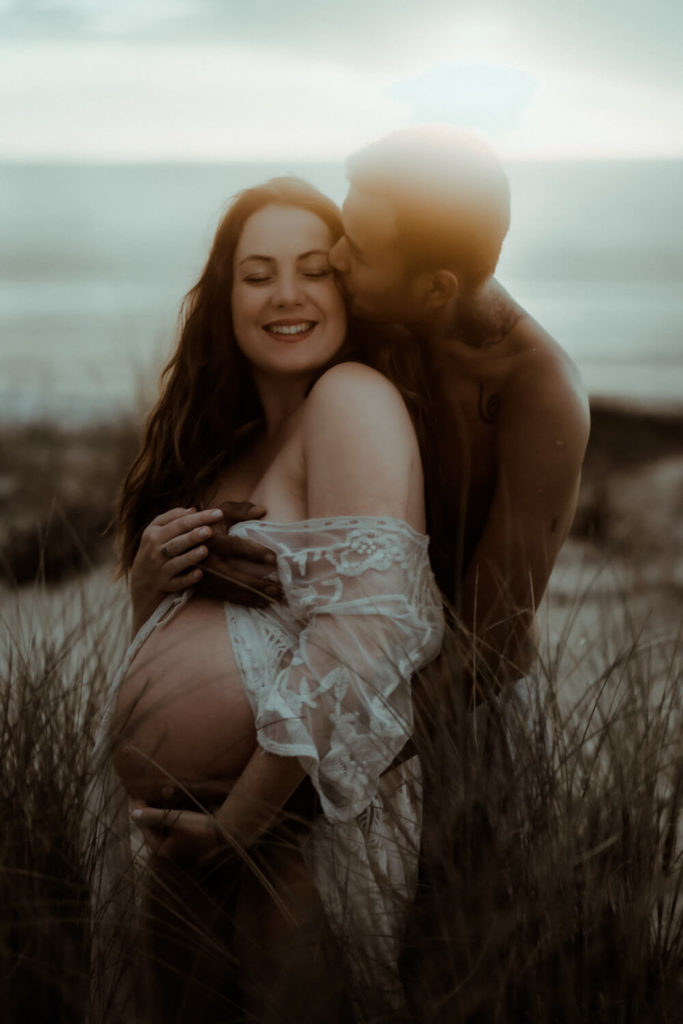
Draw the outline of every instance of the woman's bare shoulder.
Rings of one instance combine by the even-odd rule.
[[[326,418],[334,414],[338,408],[347,414],[352,410],[364,420],[388,417],[409,421],[408,413],[402,397],[396,386],[380,372],[364,364],[352,360],[334,366],[321,375],[312,388],[306,403],[309,420],[317,420],[321,415]]]
[[[422,471],[418,443],[408,411],[397,388],[382,374],[362,364],[350,362],[336,365],[319,378],[306,400],[303,421],[303,453],[308,475],[308,514],[312,516],[340,514],[390,515],[407,521],[418,529],[423,529]]]
[[[322,389],[341,388],[359,385],[368,388],[386,389],[398,393],[397,389],[389,379],[377,370],[361,362],[350,360],[336,364],[324,372],[317,380],[311,392]]]
[[[400,448],[405,454],[417,448],[415,432],[408,410],[398,389],[387,377],[369,366],[356,362],[345,362],[330,368],[317,380],[306,401],[302,421],[304,443],[320,444],[333,439],[335,447],[345,442],[357,449],[363,444],[373,449]]]

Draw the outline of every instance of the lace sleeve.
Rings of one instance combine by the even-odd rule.
[[[301,625],[298,646],[284,656],[273,681],[258,699],[255,717],[260,746],[276,754],[299,757],[320,796],[325,816],[342,821],[360,814],[377,792],[380,778],[412,733],[411,675],[439,653],[443,629],[441,599],[430,569],[427,552],[428,538],[397,519],[343,518],[312,520],[275,528],[273,523],[241,524],[257,528],[258,540],[278,550],[278,566],[287,604]]]

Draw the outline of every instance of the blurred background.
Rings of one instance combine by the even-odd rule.
[[[423,121],[446,121],[475,128],[490,139],[508,167],[513,197],[512,228],[504,247],[498,278],[578,362],[593,403],[593,433],[573,539],[554,581],[559,601],[574,599],[583,574],[618,568],[642,614],[666,625],[680,623],[683,591],[683,9],[675,0],[595,0],[551,9],[540,0],[0,0],[0,571],[8,591],[39,576],[56,581],[111,556],[105,536],[113,494],[137,441],[141,416],[153,400],[159,371],[170,352],[182,294],[197,280],[221,211],[234,191],[280,173],[300,173],[340,202],[345,192],[344,157],[392,128]]]
[[[577,361],[591,397],[592,427],[577,516],[540,610],[542,638],[531,682],[562,701],[563,717],[541,717],[500,762],[476,722],[466,745],[436,743],[448,755],[437,829],[422,847],[437,853],[438,907],[417,928],[418,982],[440,1021],[447,1003],[469,1019],[681,1021],[681,682],[683,611],[683,5],[680,0],[177,0],[0,0],[0,750],[0,820],[12,823],[0,832],[0,1018],[56,1022],[93,1019],[89,998],[104,980],[89,926],[103,909],[98,843],[112,834],[91,821],[94,737],[100,735],[104,694],[129,640],[125,584],[113,579],[112,506],[174,341],[178,305],[202,268],[220,214],[234,191],[277,174],[299,173],[341,202],[346,191],[344,159],[358,147],[398,127],[435,120],[468,126],[484,134],[500,154],[511,178],[513,215],[498,271],[501,282]],[[113,944],[139,949],[139,937],[119,928]],[[437,735],[454,736],[447,712]]]

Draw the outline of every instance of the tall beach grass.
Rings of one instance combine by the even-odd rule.
[[[486,700],[474,716],[463,701],[453,644],[429,675],[436,701],[420,746],[425,785],[421,872],[400,966],[408,1007],[383,1019],[445,1024],[683,1022],[683,737],[681,731],[683,636],[675,634],[680,614],[680,442],[683,420],[594,411],[594,433],[577,524],[578,534],[633,566],[633,577],[608,588],[598,579],[582,581],[573,562],[551,632],[544,640],[526,696]],[[95,767],[91,758],[105,691],[127,644],[126,594],[111,582],[110,541],[104,537],[114,493],[138,440],[138,417],[115,424],[70,431],[47,424],[4,429],[0,467],[0,664],[0,894],[0,1019],[11,1024],[24,1020],[103,1024],[101,950],[92,945],[102,834],[87,808]],[[361,1019],[374,1020],[375,994],[357,988],[338,958],[325,992],[314,998],[306,965],[267,1018],[274,1022],[348,1021],[350,1004]],[[672,599],[663,616],[663,636],[643,629],[642,597],[668,586]],[[120,948],[134,947],[131,919],[123,915],[116,940]],[[110,1021],[132,1024],[122,1011],[108,1014]],[[372,936],[358,936],[358,949],[372,944]]]
[[[603,601],[601,627],[579,657],[570,628],[582,600],[579,594],[564,613],[568,628],[544,644],[526,696],[486,701],[473,716],[459,695],[453,651],[447,649],[432,680],[439,695],[421,750],[425,783],[425,816],[421,873],[400,965],[409,1009],[384,1019],[455,1024],[645,1022],[676,1024],[683,1019],[683,751],[681,725],[683,645],[673,636],[656,645],[640,636],[625,602]],[[92,891],[97,858],[96,831],[85,815],[93,745],[104,691],[126,643],[124,598],[103,573],[56,595],[41,587],[30,596],[6,597],[3,607],[2,682],[0,712],[2,838],[1,853],[0,1011],[3,1021],[100,1022],[91,1000],[91,939]],[[334,1020],[333,1012],[305,1003],[281,1005],[272,1020]],[[569,697],[565,679],[575,675],[580,656],[582,684]],[[369,992],[348,993],[361,1020],[363,1003]],[[341,964],[336,965],[335,980],[345,977]]]

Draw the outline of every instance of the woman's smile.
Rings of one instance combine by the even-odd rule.
[[[277,340],[288,342],[294,342],[302,340],[310,336],[317,325],[318,321],[314,320],[286,319],[280,319],[264,325],[263,329],[269,336],[277,338]]]

